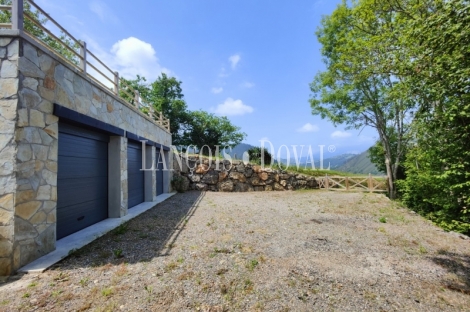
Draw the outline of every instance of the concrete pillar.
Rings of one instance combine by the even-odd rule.
[[[144,171],[144,198],[145,202],[152,202],[156,194],[156,174],[154,170]],[[155,165],[155,158],[156,154],[154,146],[146,146],[145,150],[146,156],[146,169],[154,169]]]
[[[111,218],[119,218],[127,215],[128,209],[128,190],[127,185],[128,181],[127,166],[127,138],[119,136],[111,136],[108,148],[108,216]]]
[[[163,171],[163,193],[169,193],[170,191],[170,185],[172,174],[172,170],[171,172],[172,166],[172,159],[170,159],[170,155],[171,156],[169,151],[164,151],[162,148],[162,152],[164,156],[164,161],[166,165],[166,170]]]

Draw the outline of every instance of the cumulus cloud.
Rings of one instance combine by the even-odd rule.
[[[120,40],[113,45],[111,51],[112,56],[112,61],[116,67],[121,76],[127,78],[134,78],[138,75],[145,77],[150,81],[154,80],[162,73],[172,74],[169,70],[160,65],[154,49],[151,44],[134,37],[128,37],[130,38]]]
[[[343,131],[334,131],[331,135],[332,138],[347,138],[351,136],[351,133]]]
[[[302,126],[303,127],[297,129],[297,131],[302,133],[311,132],[315,132],[319,130],[319,127],[310,123],[306,123],[306,124]]]
[[[211,89],[211,92],[215,94],[217,94],[223,92],[223,88],[222,87],[216,88],[215,87]]]
[[[218,105],[215,110],[215,113],[219,115],[226,116],[231,116],[242,115],[253,112],[253,108],[250,106],[246,105],[240,100],[235,100],[231,98],[227,98],[224,103]]]
[[[244,88],[251,88],[255,86],[255,84],[253,83],[247,82],[245,82],[241,84],[241,87]]]
[[[241,59],[240,55],[236,54],[231,56],[230,55],[229,60],[231,64],[231,67],[233,70],[236,69],[236,68],[238,64]]]

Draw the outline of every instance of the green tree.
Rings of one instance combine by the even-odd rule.
[[[247,151],[249,156],[250,162],[261,163],[261,157],[264,153],[264,164],[271,164],[271,162],[273,158],[270,152],[264,148],[258,147],[254,147],[252,148],[251,148]]]
[[[246,136],[246,134],[240,131],[240,128],[232,124],[227,117],[220,117],[210,113],[201,110],[199,111],[190,112],[190,125],[184,134],[183,145],[187,146],[191,144],[196,146],[199,149],[205,145],[209,146],[213,155],[215,155],[216,145],[218,145],[222,148],[228,146],[233,147],[239,144]],[[206,152],[207,148],[203,151]]]
[[[190,117],[181,87],[182,82],[173,77],[168,77],[164,72],[152,83],[148,84],[145,78],[138,76],[133,80],[124,80],[121,84],[121,96],[133,104],[135,95],[131,89],[138,91],[144,105],[143,110],[147,110],[151,105],[155,111],[162,112],[165,117],[170,119],[170,130],[172,133],[172,141],[174,145],[179,145],[183,144],[183,136],[189,125]]]
[[[317,74],[310,86],[312,93],[310,100],[312,113],[328,119],[335,125],[345,124],[349,128],[359,129],[366,126],[372,127],[377,130],[382,147],[385,167],[388,179],[388,186],[390,197],[395,199],[396,193],[395,182],[403,155],[404,146],[407,140],[408,124],[407,119],[414,104],[411,100],[403,95],[402,84],[400,79],[384,69],[389,62],[389,58],[393,50],[393,40],[397,39],[389,33],[396,33],[390,24],[393,19],[392,12],[378,16],[374,12],[374,0],[355,1],[350,8],[345,0],[331,15],[324,17],[317,32],[318,39],[321,44],[326,70]],[[396,147],[393,147],[392,132],[395,136]]]
[[[403,12],[403,20],[408,26],[403,33],[401,50],[407,51],[406,56],[395,70],[406,80],[408,88],[420,105],[414,124],[414,145],[408,154],[406,164],[406,178],[401,184],[404,202],[410,207],[428,216],[446,229],[470,233],[470,80],[470,2],[466,0],[441,0],[417,2],[413,0],[414,6],[399,0],[394,5],[393,10]]]

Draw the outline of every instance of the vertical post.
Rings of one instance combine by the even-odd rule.
[[[134,103],[137,108],[141,107],[140,106],[140,95],[138,90],[134,90]]]
[[[171,133],[170,128],[170,119],[167,119],[167,127],[166,127],[169,133],[170,131]]]
[[[23,0],[13,0],[12,3],[12,29],[16,29],[22,31],[23,29],[24,22],[23,7]]]
[[[369,192],[372,193],[373,191],[373,186],[371,174],[369,172],[368,184],[369,188]]]
[[[83,73],[86,73],[87,62],[86,59],[87,55],[86,50],[87,52],[86,43],[85,41],[79,41],[80,45],[80,57],[81,55],[80,64],[80,68],[82,69]]]
[[[326,174],[325,179],[325,187],[328,191],[329,189],[329,185],[328,174]]]
[[[119,74],[118,72],[114,72],[114,91],[116,95],[119,95]]]
[[[346,177],[345,182],[346,186],[346,190],[349,191],[349,179],[350,178]]]

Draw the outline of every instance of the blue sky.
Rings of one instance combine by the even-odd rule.
[[[310,92],[309,85],[316,73],[324,68],[315,32],[320,23],[321,16],[332,12],[340,0],[255,1],[251,0],[199,0],[153,1],[49,0],[35,0],[41,7],[75,36],[87,42],[86,46],[125,78],[133,78],[137,73],[152,81],[163,71],[181,80],[186,102],[191,110],[201,109],[226,116],[247,134],[246,143],[259,146],[259,139],[268,139],[273,143],[276,153],[281,145],[311,145],[315,153],[319,150],[318,145],[336,145],[335,153],[326,152],[325,158],[347,152],[362,152],[372,145],[377,136],[374,129],[365,129],[361,132],[332,126],[329,122],[311,114],[309,103]]]

